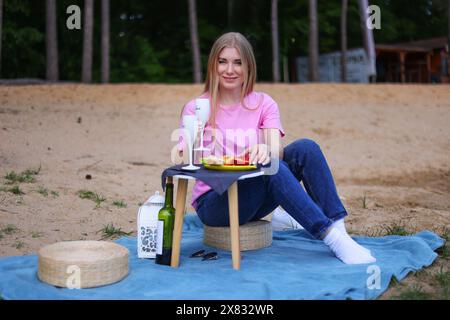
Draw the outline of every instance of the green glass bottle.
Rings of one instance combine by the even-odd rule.
[[[159,211],[158,216],[158,235],[159,241],[158,246],[158,250],[155,261],[158,264],[166,265],[170,265],[171,261],[172,247],[172,241],[174,224],[175,214],[175,209],[173,205],[173,196],[174,186],[172,177],[168,177],[166,184],[166,190],[164,207]],[[162,240],[160,239],[162,234]]]

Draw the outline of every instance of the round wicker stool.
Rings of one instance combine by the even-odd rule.
[[[128,260],[129,254],[128,249],[122,246],[111,242],[101,241],[65,241],[49,245],[39,250],[38,255],[38,277],[42,281],[58,287],[79,288],[90,288],[114,283],[119,281],[128,275]]]
[[[254,250],[270,246],[272,243],[272,226],[270,221],[262,220],[257,221],[252,221],[239,226],[240,232],[240,251]],[[230,227],[213,227],[204,225],[204,244],[210,246],[229,251],[231,250]]]

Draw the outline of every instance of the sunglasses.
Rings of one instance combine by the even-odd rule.
[[[205,250],[202,250],[192,253],[190,257],[193,258],[202,257],[202,261],[209,260],[216,260],[218,259],[218,255],[217,252],[213,252],[205,253]]]

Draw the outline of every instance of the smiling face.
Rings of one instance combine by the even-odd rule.
[[[240,91],[242,87],[244,80],[243,73],[244,75],[244,69],[239,51],[233,47],[225,47],[220,53],[218,59],[218,66],[219,86],[222,90],[231,91]]]

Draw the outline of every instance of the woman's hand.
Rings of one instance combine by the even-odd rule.
[[[268,145],[264,144],[256,144],[248,149],[248,150],[245,152],[250,154],[249,158],[250,164],[256,164],[256,163],[264,165],[268,164],[270,161],[270,153]]]

